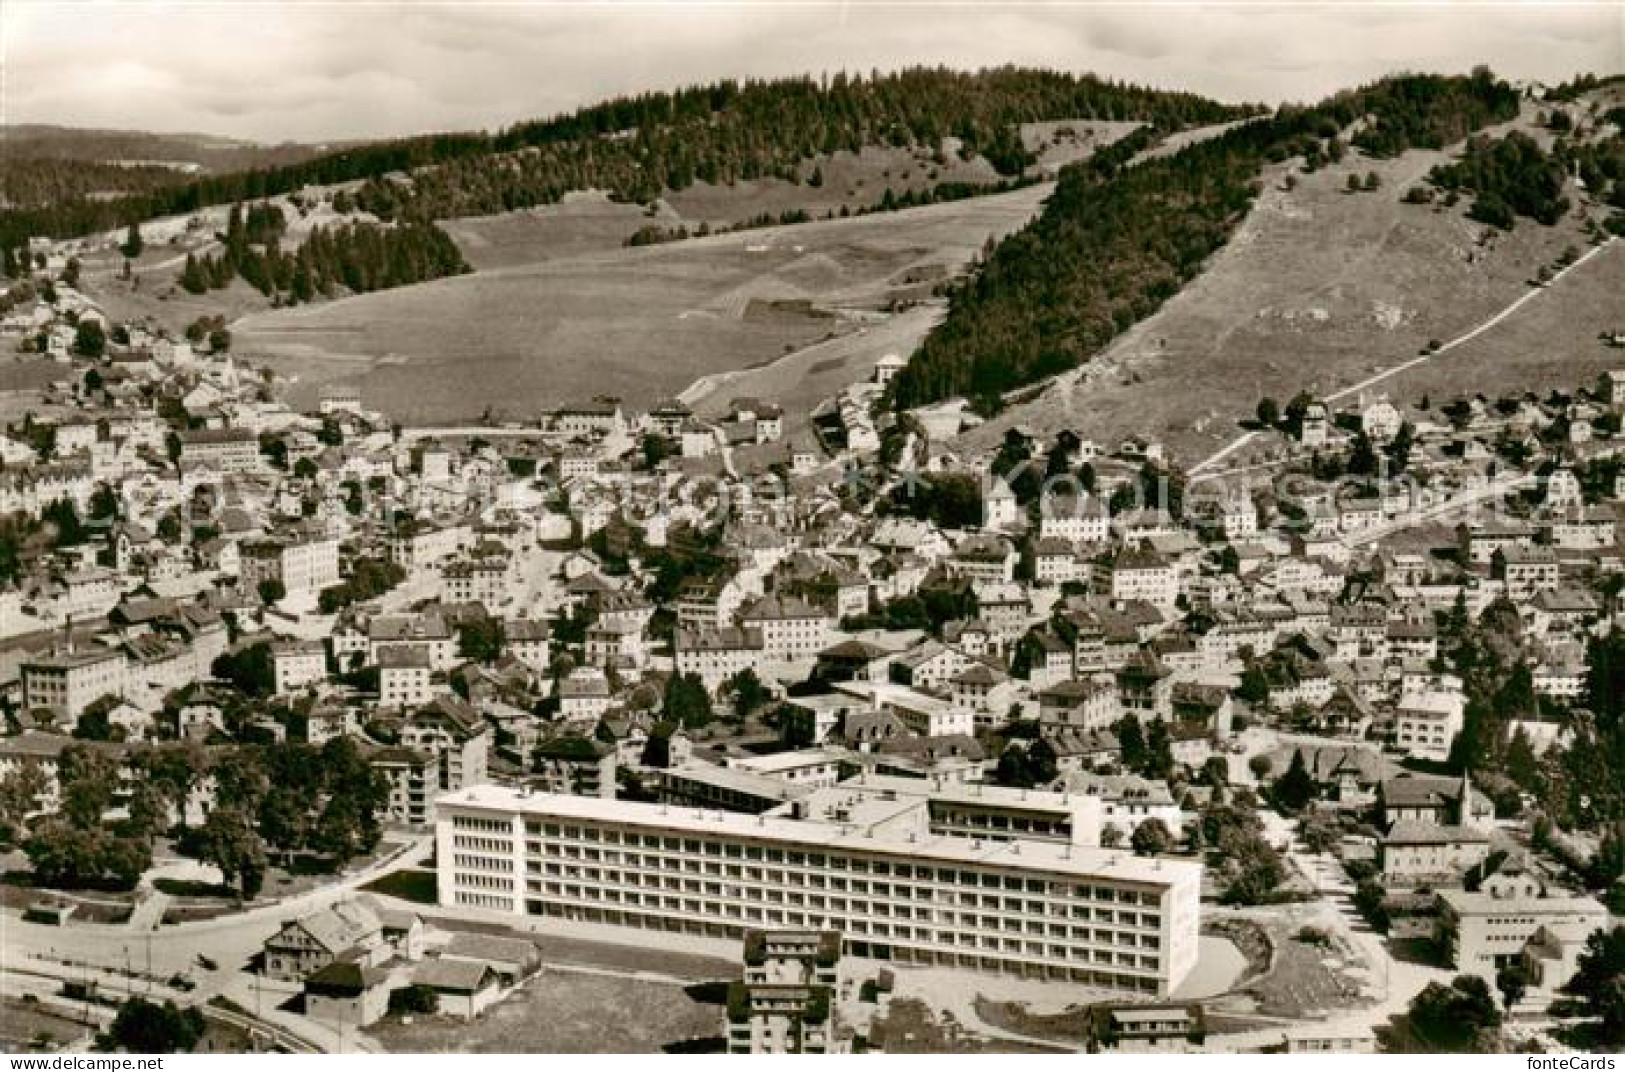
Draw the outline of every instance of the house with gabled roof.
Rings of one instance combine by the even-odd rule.
[[[383,939],[383,925],[374,908],[359,900],[345,900],[283,924],[264,944],[262,952],[264,973],[272,978],[298,982],[344,958],[360,964],[377,964],[387,957],[389,950]]]

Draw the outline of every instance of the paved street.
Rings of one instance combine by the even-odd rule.
[[[252,978],[240,970],[282,924],[343,899],[382,874],[424,860],[432,846],[432,835],[421,835],[411,840],[401,852],[330,884],[281,902],[210,920],[160,927],[142,915],[139,926],[76,924],[60,927],[29,923],[8,911],[4,919],[5,941],[0,947],[0,973],[9,989],[16,976],[98,981],[104,992],[155,993],[185,1004],[203,1004],[223,994],[252,1012],[255,1008]],[[264,1019],[330,1052],[340,1041],[334,1032],[301,1016],[285,1013],[272,1014],[262,1008]],[[190,992],[168,988],[164,982],[178,975],[190,978],[197,985]]]

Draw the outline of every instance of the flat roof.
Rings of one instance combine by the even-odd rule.
[[[1097,879],[1161,888],[1200,885],[1201,863],[1137,857],[1128,851],[1089,848],[1044,841],[975,839],[965,837],[893,833],[858,826],[627,801],[525,791],[491,784],[450,792],[436,799],[443,821],[454,811],[480,811],[626,824],[675,833],[718,836],[803,845],[814,848],[892,855],[939,862],[1045,872],[1083,880]]]
[[[811,766],[838,762],[843,758],[842,754],[821,748],[812,748],[760,755],[727,758],[728,769],[742,770],[764,775]]]
[[[58,652],[26,660],[22,664],[22,669],[68,670],[86,667],[109,661],[124,659],[124,653],[118,648],[92,648]]]
[[[1607,911],[1601,903],[1590,897],[1575,896],[1527,897],[1498,897],[1490,893],[1451,889],[1437,890],[1437,896],[1446,902],[1458,914],[1478,915],[1511,913],[1541,915],[1580,913],[1594,914],[1601,919],[1606,919]]]
[[[920,779],[866,772],[838,784],[839,788],[871,793],[890,793],[938,801],[1037,812],[1061,812],[1071,814],[1094,805],[1098,798],[1084,793],[1066,793],[1008,787],[978,782],[968,783],[953,779]]]
[[[695,783],[717,787],[772,800],[787,801],[806,792],[804,788],[765,773],[759,773],[747,768],[727,767],[695,760],[664,770],[666,779],[677,778]]]

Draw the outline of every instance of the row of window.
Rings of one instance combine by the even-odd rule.
[[[1099,964],[1144,971],[1155,971],[1160,963],[1157,955],[1048,942],[1030,937],[1014,937],[998,934],[932,929],[863,918],[834,917],[729,903],[715,905],[697,899],[532,881],[530,893],[678,913],[692,917],[716,917],[752,924],[822,927],[834,926],[851,935],[978,949]]]
[[[1068,894],[1108,902],[1154,905],[1160,904],[1159,892],[1126,890],[1111,886],[1095,886],[993,873],[896,862],[732,842],[639,833],[553,823],[527,823],[527,832],[533,837],[573,839],[590,845],[597,843],[659,849],[668,852],[785,864],[794,867],[824,868],[942,883],[1042,893]],[[530,853],[566,857],[570,846],[561,841],[541,842],[529,842]],[[665,866],[680,870],[686,866],[682,857],[665,857]],[[656,857],[646,857],[649,866],[658,866]],[[586,849],[581,858],[598,860]]]
[[[468,869],[487,871],[513,872],[514,868],[514,862],[512,857],[493,857],[456,853],[454,857],[455,866],[461,870]]]
[[[658,868],[624,871],[615,867],[579,866],[531,859],[526,867],[530,873],[589,881],[604,881],[642,887],[660,886],[721,895],[724,889],[739,889],[738,882],[768,885],[763,893],[768,900],[792,904],[824,905],[825,899],[820,890],[935,904],[941,911],[951,907],[995,909],[1011,915],[1024,913],[1042,917],[1068,913],[1075,919],[1157,930],[1161,927],[1161,914],[1102,908],[1082,904],[939,890],[898,884],[829,878],[814,874],[802,889],[785,883],[786,872],[704,861],[703,871],[698,861],[682,861],[682,873],[734,880],[726,885],[672,874],[662,876]],[[872,910],[882,915],[892,912],[907,917],[911,906],[870,899]],[[912,911],[924,918],[930,909],[923,903]],[[833,902],[844,906],[844,898],[835,898]]]
[[[453,816],[453,828],[459,830],[512,834],[512,823],[505,819],[492,819],[458,814]]]
[[[513,846],[511,838],[498,838],[482,837],[458,834],[453,836],[453,844],[455,848],[510,854]]]

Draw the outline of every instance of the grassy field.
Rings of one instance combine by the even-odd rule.
[[[697,385],[684,398],[699,416],[721,416],[732,398],[755,397],[774,400],[786,409],[785,431],[788,436],[795,437],[810,430],[809,414],[813,407],[854,381],[870,377],[879,358],[889,353],[909,355],[942,314],[940,303],[929,303],[879,318],[875,322],[793,352],[769,364],[733,372],[720,373]]]
[[[545,970],[515,994],[471,1023],[445,1017],[420,1017],[408,1026],[391,1017],[367,1032],[387,1049],[396,1052],[523,1053],[657,1053],[670,1044],[722,1035],[722,1007],[692,997],[685,986],[631,979]]]
[[[677,393],[702,376],[766,365],[805,346],[872,326],[880,309],[896,299],[928,297],[932,280],[959,270],[987,240],[1021,226],[1036,210],[1049,187],[1035,186],[1007,194],[883,215],[817,222],[655,246],[567,256],[318,305],[247,316],[233,325],[238,355],[298,377],[307,395],[323,382],[340,380],[360,387],[365,401],[411,421],[477,417],[488,407],[507,417],[530,416],[542,409],[608,392],[640,406]]]
[[[433,352],[461,359],[469,338],[489,344],[487,351],[510,357],[554,344],[567,353],[583,343],[569,332],[605,330],[613,347],[626,345],[616,326],[625,318],[625,307],[650,301],[648,281],[627,282],[625,299],[619,298],[620,280],[606,281],[593,266],[576,264],[577,259],[614,251],[641,226],[729,226],[757,216],[800,209],[815,217],[875,206],[886,191],[924,190],[945,182],[992,183],[1000,178],[982,158],[961,159],[956,139],[948,138],[939,157],[925,150],[877,147],[819,157],[804,164],[799,184],[772,178],[720,187],[699,183],[649,207],[616,203],[600,192],[574,192],[559,204],[492,216],[442,221],[470,264],[481,272],[559,264],[561,277],[542,272],[532,281],[551,297],[528,294],[517,303],[508,284],[493,283],[503,294],[493,303],[470,303],[458,289],[429,292],[435,320],[445,330],[427,335]],[[311,370],[320,351],[329,351],[321,374],[350,376],[357,362],[411,360],[419,355],[393,345],[394,336],[371,321],[395,315],[391,303],[368,303],[307,335],[297,314],[272,315],[268,300],[242,283],[201,296],[188,295],[175,284],[186,253],[215,251],[213,233],[224,228],[227,209],[220,205],[196,213],[200,226],[188,229],[189,217],[169,217],[142,225],[148,248],[134,264],[134,278],[123,279],[123,259],[114,248],[123,232],[87,238],[81,253],[83,288],[115,319],[145,321],[177,332],[201,315],[224,314],[230,321],[247,316],[252,330],[265,315],[277,337],[267,344],[297,369]],[[1082,157],[1131,131],[1137,124],[1079,120],[1025,125],[1023,139],[1036,154],[1035,175]],[[804,325],[769,324],[736,342],[701,332],[683,332],[682,345],[724,353],[723,364],[733,368],[769,360],[816,337]],[[324,206],[306,212],[277,197],[290,222],[286,246],[302,240],[312,227],[338,222]],[[430,387],[447,396],[443,369],[437,379],[418,379],[399,392],[381,387],[383,402]],[[813,286],[829,282],[829,264],[801,266]],[[792,274],[787,291],[798,298],[808,282]],[[693,306],[692,293],[681,287],[671,297]],[[752,356],[729,365],[739,345]],[[492,322],[514,320],[512,328],[492,331]],[[646,362],[663,356],[657,349],[636,358]],[[817,169],[822,181],[817,187],[806,182]],[[843,275],[852,267],[842,262],[832,270]],[[562,322],[565,338],[548,334]],[[578,378],[567,368],[566,382]]]
[[[966,437],[974,446],[993,442],[1014,422],[1053,432],[1063,426],[1106,442],[1137,432],[1164,441],[1186,464],[1202,459],[1233,438],[1265,394],[1284,401],[1301,389],[1327,393],[1414,358],[1430,340],[1448,340],[1475,327],[1529,290],[1527,281],[1571,246],[1587,248],[1573,216],[1550,228],[1522,219],[1512,233],[1495,233],[1465,217],[1467,202],[1450,209],[1401,204],[1401,196],[1448,153],[1412,152],[1379,162],[1353,154],[1342,163],[1288,183],[1289,166],[1272,167],[1252,212],[1205,272],[1154,315],[1124,334],[1090,366],[1059,378],[1033,403],[1017,406]],[[1468,384],[1482,392],[1575,384],[1620,361],[1595,339],[1604,326],[1620,327],[1619,293],[1625,293],[1625,252],[1616,244],[1484,335],[1374,390],[1402,400],[1453,393]],[[1372,171],[1382,180],[1378,191],[1348,194],[1347,177]]]

